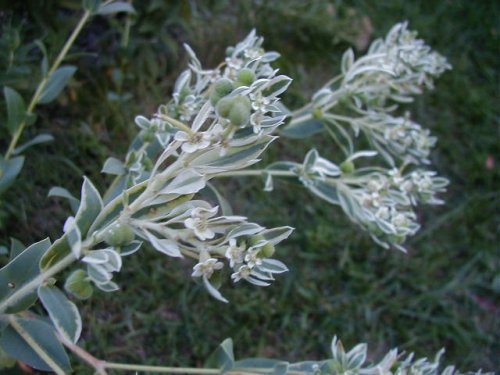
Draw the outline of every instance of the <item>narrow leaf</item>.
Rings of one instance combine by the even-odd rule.
[[[74,74],[77,68],[74,66],[67,65],[59,68],[49,77],[48,82],[39,99],[37,104],[45,104],[49,103],[55,99],[61,92]]]
[[[19,93],[13,89],[5,86],[3,90],[7,108],[7,127],[11,134],[14,134],[21,123],[24,121],[25,117],[26,107],[23,99]]]
[[[68,300],[65,294],[55,286],[40,286],[38,289],[38,295],[44,307],[47,311],[55,327],[59,333],[71,342],[76,343],[80,336],[82,328],[82,321],[78,309],[74,303]]]

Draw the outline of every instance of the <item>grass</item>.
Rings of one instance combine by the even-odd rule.
[[[291,271],[266,290],[242,284],[223,290],[232,303],[226,306],[212,300],[202,288],[190,279],[191,264],[172,260],[148,250],[126,260],[124,271],[116,278],[124,291],[112,294],[97,293],[89,302],[79,304],[84,318],[83,345],[94,354],[109,360],[153,364],[200,366],[221,340],[232,336],[238,357],[263,356],[300,360],[328,357],[329,343],[335,333],[349,346],[368,341],[371,358],[395,346],[428,357],[444,345],[447,349],[445,363],[454,363],[462,370],[498,368],[500,267],[498,255],[498,166],[487,167],[488,157],[497,162],[499,148],[495,126],[498,122],[498,9],[493,2],[442,1],[436,4],[427,2],[354,2],[355,13],[342,2],[314,2],[306,14],[298,2],[273,2],[273,13],[248,1],[228,7],[228,1],[215,1],[205,7],[189,8],[176,1],[155,10],[141,3],[128,48],[119,45],[123,20],[96,20],[87,28],[75,49],[88,54],[72,57],[79,66],[76,82],[57,104],[41,111],[37,128],[28,129],[32,135],[46,129],[56,137],[56,142],[31,151],[19,183],[4,197],[2,239],[15,236],[27,243],[47,235],[56,238],[69,209],[60,202],[44,198],[50,186],[64,184],[77,194],[82,172],[90,176],[102,189],[108,181],[97,172],[107,156],[123,156],[134,131],[132,119],[138,113],[149,114],[162,101],[184,64],[178,43],[187,41],[198,51],[201,60],[213,64],[222,57],[223,47],[236,41],[254,25],[266,39],[265,47],[282,51],[281,71],[297,78],[287,99],[289,104],[298,104],[338,67],[342,50],[354,41],[345,30],[354,29],[352,14],[369,16],[376,37],[385,34],[392,24],[406,18],[428,43],[447,57],[455,68],[438,81],[436,90],[421,97],[410,107],[416,120],[428,126],[440,139],[432,158],[436,169],[452,180],[445,206],[420,211],[423,230],[411,241],[409,255],[381,250],[338,210],[287,184],[279,182],[274,193],[262,193],[260,180],[240,179],[223,186],[237,211],[268,226],[289,224],[299,229],[278,251],[278,257],[287,263]],[[12,21],[25,20],[24,35],[28,40],[45,30],[50,49],[55,51],[75,19],[72,11],[61,11],[56,2],[45,9],[14,9]],[[312,144],[301,145],[294,141],[272,146],[271,155],[301,158],[300,152]],[[133,95],[129,101],[107,101],[110,92]],[[36,13],[54,11],[52,19],[35,19]],[[323,14],[330,14],[333,26],[328,26]]]

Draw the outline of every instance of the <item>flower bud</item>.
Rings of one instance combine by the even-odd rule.
[[[219,100],[216,107],[217,112],[220,116],[224,118],[228,118],[229,116],[230,111],[233,105],[234,99],[235,98],[233,98],[226,97]]]
[[[349,174],[354,172],[355,168],[353,161],[349,160],[347,160],[340,164],[340,168],[342,172],[342,173]]]
[[[250,86],[255,80],[255,73],[251,70],[247,68],[243,68],[245,69],[240,70],[237,76],[237,80],[236,85],[239,86]]]
[[[250,100],[246,97],[242,96],[238,96],[234,98],[234,102],[229,112],[229,116],[228,117],[232,124],[238,126],[242,126],[246,124],[249,120],[250,116],[251,106]]]
[[[93,292],[93,288],[91,283],[87,276],[86,272],[80,269],[73,272],[66,280],[64,287],[66,291],[77,298],[82,300],[87,299],[91,296]]]
[[[134,240],[135,236],[134,232],[129,226],[121,222],[117,222],[107,229],[104,234],[104,241],[109,245],[114,247],[121,246],[128,244]]]

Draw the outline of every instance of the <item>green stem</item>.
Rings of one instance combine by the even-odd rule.
[[[221,369],[200,368],[180,367],[174,367],[154,366],[130,364],[126,364],[110,362],[105,362],[103,366],[107,369],[138,371],[148,371],[156,373],[185,374],[217,375],[222,374]],[[249,368],[240,369],[236,368],[224,373],[230,375],[254,375],[271,374],[273,369]],[[298,375],[303,375],[304,372],[293,371],[295,372],[287,372],[287,374]]]
[[[49,70],[46,76],[40,82],[30,102],[26,112],[28,115],[32,114],[51,76],[63,61],[76,38],[91,15],[90,11],[85,11],[79,22],[68,39]],[[23,132],[26,126],[26,121],[24,120],[19,126],[13,136],[5,155],[5,159],[9,159],[12,155]]]
[[[65,371],[53,360],[49,353],[46,352],[32,337],[17,321],[15,317],[10,317],[9,322],[13,328],[24,340],[53,371],[58,375],[64,375]]]
[[[182,122],[164,114],[157,114],[157,117],[167,122],[171,125],[180,129],[191,135],[193,134],[193,130],[188,126]]]
[[[262,169],[256,170],[243,170],[219,173],[213,176],[214,178],[223,177],[231,177],[254,176],[261,176],[265,174],[269,174],[273,176],[282,177],[294,177],[297,175],[290,171],[277,171]]]
[[[65,268],[76,260],[75,256],[71,253],[63,258],[57,263],[45,271],[40,274],[29,282],[25,284],[4,300],[0,302],[0,313],[4,313],[7,308],[11,305],[18,301],[25,296],[30,293],[40,285],[47,279],[51,277]]]

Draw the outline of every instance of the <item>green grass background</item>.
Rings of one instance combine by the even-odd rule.
[[[498,162],[499,76],[499,6],[493,1],[297,1],[138,1],[127,44],[123,41],[125,17],[96,18],[85,29],[67,60],[80,68],[68,90],[53,105],[39,109],[37,124],[27,130],[26,138],[47,130],[57,141],[29,150],[25,167],[15,186],[2,198],[0,238],[5,243],[10,235],[28,243],[48,235],[58,237],[69,208],[61,201],[45,198],[50,186],[63,185],[78,195],[82,173],[92,178],[103,191],[110,181],[98,172],[107,156],[123,157],[136,130],[132,120],[136,114],[152,115],[157,105],[166,101],[174,81],[186,62],[182,42],[190,43],[207,66],[213,66],[221,59],[226,45],[234,44],[254,26],[266,39],[265,48],[283,53],[279,68],[295,80],[285,100],[291,106],[302,104],[321,83],[338,71],[341,53],[363,36],[373,38],[384,35],[394,23],[405,19],[435,49],[446,56],[454,68],[438,81],[435,90],[418,98],[410,107],[414,118],[440,138],[432,162],[451,182],[444,207],[420,209],[421,232],[409,242],[409,254],[383,250],[351,224],[338,207],[328,206],[291,185],[279,182],[272,194],[262,192],[261,180],[239,179],[221,185],[237,212],[268,226],[291,225],[298,229],[278,250],[277,257],[289,265],[291,271],[267,289],[247,285],[227,286],[222,289],[230,304],[217,303],[190,277],[191,263],[170,259],[147,249],[126,260],[123,272],[116,277],[123,291],[111,294],[97,293],[90,301],[79,303],[84,319],[83,346],[97,356],[115,361],[178,366],[200,366],[223,338],[233,337],[237,357],[266,356],[294,361],[328,357],[331,337],[336,333],[348,348],[358,342],[368,342],[371,359],[395,346],[427,357],[446,346],[445,363],[455,363],[461,370],[498,369],[500,291]],[[16,87],[27,99],[34,88],[40,56],[29,42],[42,37],[53,57],[78,18],[79,1],[0,2],[0,18],[3,34],[17,29],[26,51],[17,55],[17,65],[26,69],[0,76],[1,83]],[[317,138],[303,143],[283,139],[271,147],[267,160],[281,157],[299,161],[310,146],[329,147]],[[2,129],[0,145],[7,146],[6,132]],[[364,18],[369,20],[374,33],[367,33]]]

